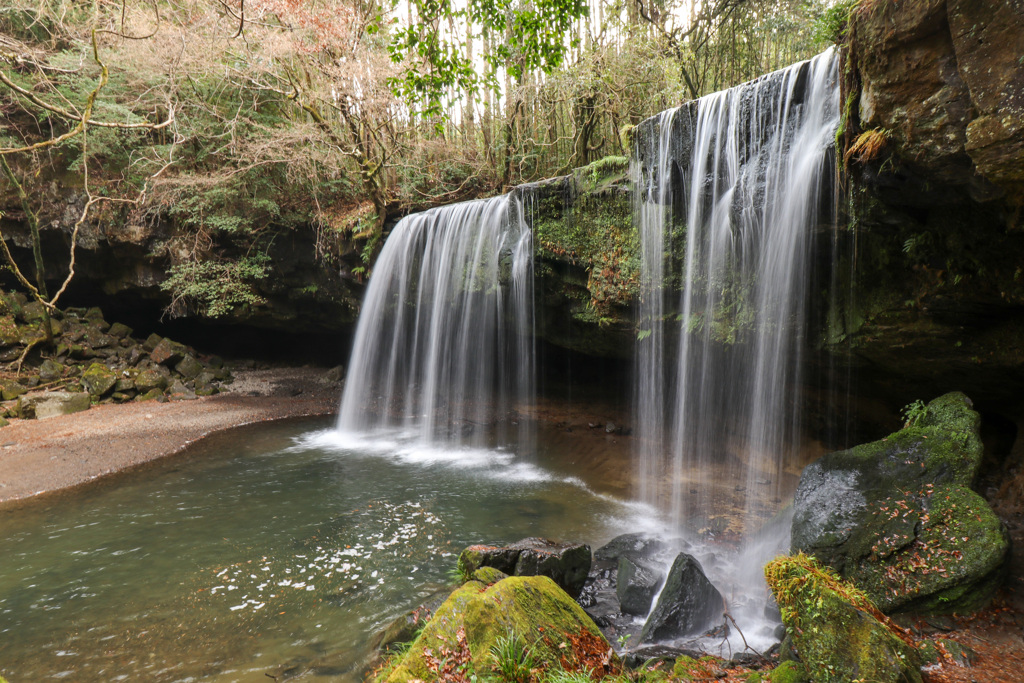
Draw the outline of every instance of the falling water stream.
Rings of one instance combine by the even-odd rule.
[[[642,330],[637,342],[636,417],[638,474],[642,499],[667,510],[680,527],[698,517],[698,527],[724,511],[719,482],[729,482],[736,494],[729,503],[748,521],[774,511],[769,502],[781,498],[783,473],[801,447],[799,393],[806,336],[812,249],[818,227],[830,216],[832,148],[838,121],[838,57],[832,52],[662,114],[646,124],[650,133],[642,140],[634,163],[643,264]]]
[[[768,523],[792,490],[805,446],[800,410],[815,241],[829,224],[833,199],[834,137],[839,121],[838,56],[830,50],[818,57],[663,113],[640,126],[633,170],[637,219],[643,259],[638,341],[636,347],[635,452],[639,499],[667,513],[671,526],[699,543],[688,547],[695,555],[708,554],[706,540],[731,534],[744,534],[743,548],[715,581],[748,636],[770,633],[771,618],[765,619],[765,592],[760,570],[765,561],[788,546],[788,527],[783,516]],[[744,647],[734,633],[733,646]]]
[[[495,198],[455,204],[408,216],[395,225],[375,265],[359,319],[338,421],[339,431],[356,434],[389,431],[428,444],[483,446],[490,433],[483,427],[496,420],[504,427],[504,442],[527,454],[530,440],[525,421],[510,413],[530,404],[534,387],[532,233],[524,221],[522,200],[512,194]]]

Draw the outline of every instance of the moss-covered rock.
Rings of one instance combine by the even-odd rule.
[[[138,391],[143,392],[148,392],[154,390],[158,390],[162,392],[169,384],[168,378],[158,371],[150,369],[146,369],[139,372],[135,379],[135,385]]]
[[[845,683],[856,680],[872,681],[876,683],[921,683],[920,658],[916,649],[905,640],[905,636],[889,623],[863,592],[838,578],[834,572],[803,554],[792,557],[780,557],[765,566],[765,575],[769,586],[779,605],[784,623],[793,635],[795,646],[815,683]]]
[[[453,592],[437,611],[386,680],[393,683],[417,680],[438,680],[442,660],[468,674],[490,675],[497,663],[491,652],[499,640],[513,634],[524,641],[537,665],[542,668],[617,670],[619,665],[613,651],[596,626],[576,603],[548,577],[510,577],[488,586],[478,581],[468,581]]]
[[[100,397],[112,390],[116,384],[118,378],[116,374],[107,367],[99,363],[92,363],[83,373],[81,379],[82,384],[86,391],[93,396]]]
[[[968,488],[976,477],[983,453],[978,431],[980,420],[966,396],[957,392],[909,408],[907,427],[881,440],[825,456],[804,469],[795,495],[792,534],[792,550],[808,552],[838,571],[843,578],[853,580],[884,611],[970,611],[984,606],[998,588],[1009,545],[1005,529],[984,500]]]
[[[677,658],[673,666],[673,676],[682,681],[698,681],[713,680],[719,677],[718,674],[722,669],[721,661],[711,656],[706,656],[696,659],[687,655],[683,655]]]
[[[803,664],[793,661],[785,661],[767,674],[766,680],[772,683],[807,683],[811,680]]]
[[[971,666],[976,660],[977,654],[969,647],[951,639],[939,638],[933,640],[926,640],[920,643],[918,650],[925,665],[938,665],[948,662],[964,667]]]
[[[0,347],[12,346],[19,343],[21,335],[12,315],[0,316]]]
[[[26,393],[28,388],[13,380],[0,379],[0,397],[4,400],[13,400]]]
[[[493,567],[484,566],[475,570],[472,574],[471,579],[487,585],[490,585],[509,577],[505,573]]]

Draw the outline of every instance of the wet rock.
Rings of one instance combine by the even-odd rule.
[[[188,380],[196,378],[204,369],[202,364],[189,354],[186,354],[182,360],[174,366],[175,371],[181,375],[184,379]]]
[[[174,366],[183,360],[188,353],[188,349],[184,345],[168,339],[161,339],[150,353],[150,358],[156,363],[170,367]]]
[[[6,419],[4,417],[0,417],[0,428],[4,427],[9,426],[10,422]]]
[[[622,556],[643,559],[648,559],[668,548],[668,544],[660,538],[651,535],[640,533],[629,533],[616,537],[594,552],[594,561],[617,561]]]
[[[163,339],[162,337],[154,333],[153,333],[143,342],[142,347],[145,351],[151,353],[160,343]]]
[[[587,577],[591,564],[591,548],[585,544],[559,543],[539,538],[527,538],[512,545],[521,549],[515,568],[515,576],[547,576],[551,578],[571,596],[575,597],[579,594]]]
[[[616,592],[622,612],[639,616],[646,616],[650,610],[654,598],[664,579],[664,574],[656,568],[640,560],[634,559],[628,556],[621,556],[618,561]]]
[[[344,366],[338,365],[328,370],[323,376],[324,381],[331,383],[336,383],[341,381],[344,377]]]
[[[463,550],[458,561],[459,570],[465,576],[469,576],[480,567],[491,566],[509,575],[524,576],[548,576],[573,597],[578,596],[585,582],[591,565],[591,551],[587,544],[560,543],[538,538],[527,538],[507,546],[473,545]]]
[[[625,665],[632,669],[638,669],[648,662],[670,662],[674,664],[677,659],[684,656],[699,659],[704,653],[693,649],[673,647],[664,645],[647,645],[631,650],[624,658]]]
[[[81,379],[82,384],[85,389],[90,395],[99,397],[104,395],[113,389],[118,379],[116,374],[107,367],[99,363],[92,363],[83,373]]]
[[[131,336],[133,329],[121,323],[113,323],[107,331],[109,336],[119,339],[124,339]]]
[[[60,379],[63,375],[65,369],[63,365],[47,358],[39,367],[39,375],[41,382],[46,383],[53,382]]]
[[[674,561],[657,602],[640,635],[640,643],[650,643],[669,640],[683,636],[699,633],[722,621],[724,602],[720,593],[707,578],[696,559],[685,553],[680,553]]]
[[[779,605],[788,630],[793,636],[795,646],[808,670],[814,672],[814,680],[828,683],[867,680],[883,683],[921,683],[920,658],[917,650],[902,639],[900,633],[878,619],[878,609],[851,585],[842,581],[832,572],[806,556],[801,555],[794,557],[780,557],[765,566],[766,579]]]
[[[41,420],[88,410],[91,405],[90,395],[86,392],[47,392],[22,402],[23,415],[31,415]]]
[[[967,397],[954,391],[920,407],[906,428],[881,440],[824,456],[804,469],[795,495],[792,534],[792,550],[810,553],[861,588],[885,613],[903,610],[922,612],[972,611],[984,607],[998,589],[1009,548],[1008,533],[985,501],[968,487],[978,474],[983,450],[979,435],[980,419]]]
[[[200,386],[196,386],[194,390],[194,395],[198,397],[202,397],[215,395],[220,392],[217,387],[210,385],[204,385]]]
[[[162,389],[158,388],[153,388],[136,396],[134,400],[139,401],[145,401],[163,398],[165,399],[165,397]]]

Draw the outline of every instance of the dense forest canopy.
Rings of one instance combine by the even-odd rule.
[[[75,193],[73,220],[62,220],[68,233],[90,222],[115,221],[129,227],[172,220],[178,235],[166,249],[173,311],[217,316],[256,297],[247,284],[266,275],[265,245],[284,230],[314,230],[326,259],[336,239],[360,239],[368,263],[388,217],[437,204],[491,194],[518,183],[567,172],[603,156],[628,154],[630,127],[658,111],[811,56],[828,45],[849,4],[818,0],[532,0],[387,0],[192,0],[140,2],[36,0],[0,8],[0,147],[7,218],[46,226],[67,212],[66,194]],[[45,302],[54,299],[37,275],[43,267],[38,252],[34,270],[23,263],[19,279]]]

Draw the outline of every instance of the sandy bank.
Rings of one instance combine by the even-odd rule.
[[[209,397],[161,403],[154,401],[96,406],[85,412],[43,420],[15,420],[0,432],[0,504],[25,499],[39,494],[68,488],[180,451],[191,443],[213,432],[250,423],[292,417],[330,414],[336,412],[341,387],[336,383],[324,381],[322,368],[276,368],[265,370],[238,370],[230,392]]]

